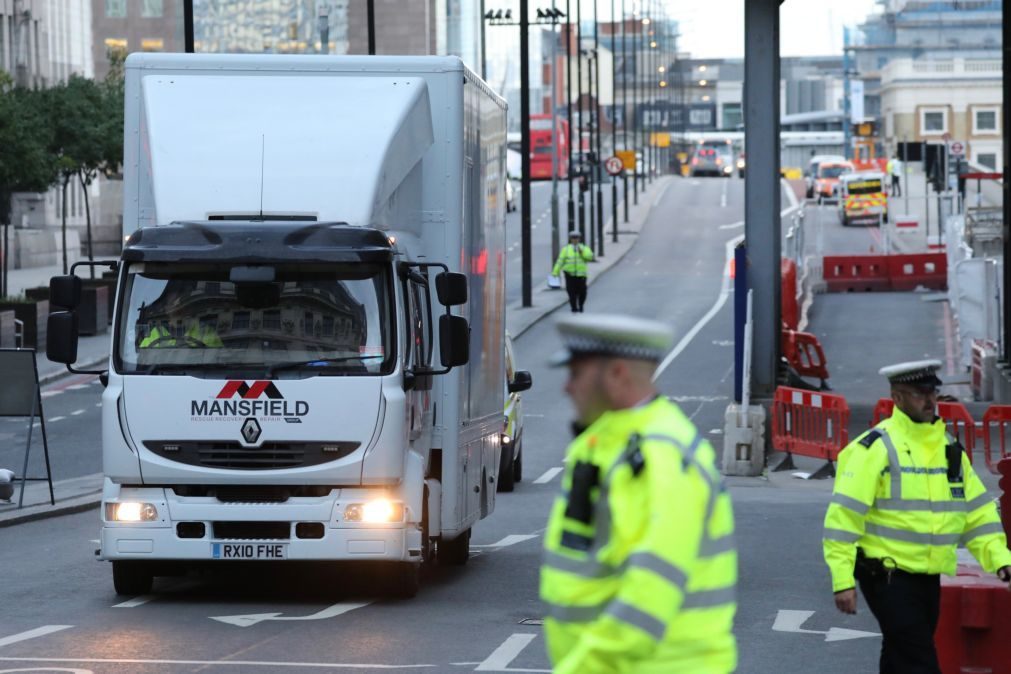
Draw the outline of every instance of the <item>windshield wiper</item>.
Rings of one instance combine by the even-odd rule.
[[[280,371],[304,368],[326,368],[335,364],[352,361],[362,361],[372,359],[381,359],[386,357],[382,355],[356,355],[352,356],[314,359],[306,361],[297,361],[278,363],[267,367],[267,376],[271,377],[276,373]]]

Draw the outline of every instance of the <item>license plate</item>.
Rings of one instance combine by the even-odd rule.
[[[267,543],[236,543],[232,544],[220,543],[212,543],[212,559],[259,560],[268,560],[287,559],[287,544]]]

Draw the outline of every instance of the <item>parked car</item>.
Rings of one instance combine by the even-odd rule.
[[[529,389],[532,385],[532,378],[529,372],[515,369],[515,359],[511,335],[507,331],[505,337],[505,350],[506,398],[497,491],[502,492],[513,492],[515,483],[522,480],[522,463],[523,421],[521,392]]]
[[[819,165],[824,162],[845,162],[846,158],[840,155],[815,155],[810,160],[807,168],[804,174],[806,185],[806,198],[815,198],[815,183],[817,179]]]
[[[736,161],[736,166],[739,178],[745,178],[746,172],[746,156],[744,152],[741,152],[738,157]]]
[[[815,194],[820,204],[830,201],[837,201],[839,196],[839,183],[840,177],[853,172],[853,164],[845,162],[823,162],[819,164],[815,186]]]

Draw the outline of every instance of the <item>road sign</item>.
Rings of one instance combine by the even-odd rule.
[[[624,168],[624,162],[618,156],[610,156],[605,162],[605,169],[609,175],[615,176],[620,174]]]
[[[959,141],[953,141],[949,147],[949,151],[951,155],[956,156],[964,156],[965,148],[963,143]]]

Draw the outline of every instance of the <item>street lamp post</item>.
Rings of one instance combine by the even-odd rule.
[[[625,10],[625,0],[621,0],[621,25],[622,63],[622,122],[623,148],[626,154],[629,149],[628,138],[628,121],[627,88],[628,66],[626,53],[627,31],[627,24]],[[629,220],[628,187],[628,179],[627,170],[622,170],[624,222],[628,224]]]
[[[602,179],[601,169],[602,165],[602,122],[600,98],[601,90],[599,55],[599,31],[598,0],[594,0],[594,69],[596,84],[596,94],[593,99],[594,107],[596,146],[596,161],[593,168],[596,188],[596,225],[597,257],[603,257],[605,248],[603,226]]]
[[[594,187],[596,180],[596,165],[599,161],[595,140],[595,128],[599,121],[596,114],[595,82],[594,77],[596,58],[596,52],[592,49],[585,49],[584,53],[587,59],[587,77],[588,81],[587,102],[589,108],[587,117],[588,149],[587,156],[591,159],[587,159],[589,204],[588,213],[588,243],[591,250],[597,251],[596,238],[597,231],[596,222],[596,209]]]
[[[577,19],[576,20],[579,39],[577,43],[578,58],[576,63],[577,67],[577,111],[579,119],[577,134],[577,140],[580,159],[580,185],[578,201],[579,219],[579,230],[583,238],[583,242],[587,240],[586,234],[585,211],[585,193],[581,184],[586,179],[582,173],[588,158],[583,150],[582,135],[585,118],[582,91],[582,58],[583,54],[581,42],[582,38],[581,31],[582,25],[581,18],[581,10],[582,0],[576,0],[576,6]]]
[[[573,168],[572,159],[573,155],[572,140],[573,136],[572,85],[572,30],[570,0],[566,0],[566,80],[567,132],[567,173],[568,191],[567,214],[568,231],[575,230],[575,205],[573,193]]]
[[[559,139],[556,100],[558,80],[557,53],[557,39],[553,25],[552,34],[550,80],[551,92],[550,97],[552,130],[551,134],[552,144],[552,180],[551,203],[551,265],[558,257],[560,252],[559,247],[558,180],[559,175],[558,154]],[[552,0],[550,15],[553,20],[557,20],[558,16],[555,0]]]
[[[612,65],[611,80],[611,112],[612,131],[611,135],[612,155],[616,156],[617,150],[617,124],[618,116],[617,111],[616,80],[616,51],[617,27],[615,20],[615,0],[611,0],[611,61]],[[617,175],[612,177],[612,243],[618,243],[618,202]]]

